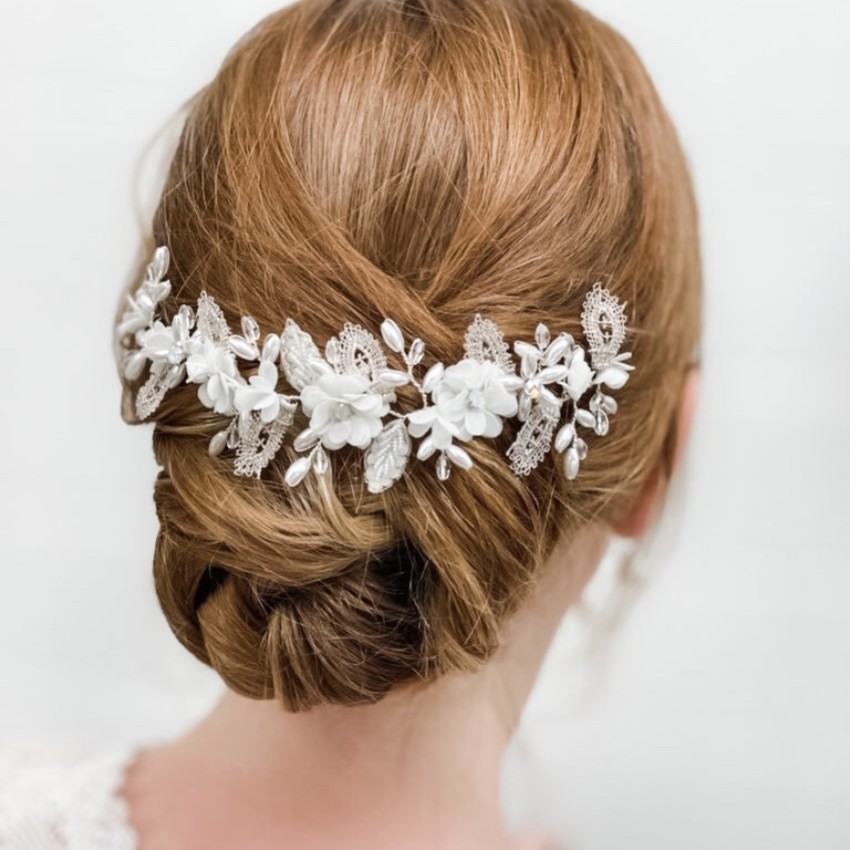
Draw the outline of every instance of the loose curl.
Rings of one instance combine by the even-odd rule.
[[[206,452],[220,420],[200,405],[191,385],[172,389],[155,415],[154,450],[160,467],[154,496],[160,525],[154,556],[154,586],[177,638],[239,694],[278,699],[288,708],[375,702],[396,686],[482,665],[498,646],[504,622],[522,603],[557,541],[593,519],[608,519],[635,494],[660,456],[670,459],[677,402],[700,326],[700,269],[695,206],[687,167],[674,130],[642,65],[622,36],[566,0],[303,0],[266,18],[235,45],[214,79],[193,98],[154,219],[151,243],[170,247],[172,292],[161,307],[165,318],[207,289],[233,324],[246,313],[270,331],[291,317],[321,342],[348,320],[376,330],[385,314],[426,342],[430,358],[452,363],[462,355],[464,329],[477,310],[496,321],[509,340],[532,338],[538,321],[579,336],[582,298],[596,279],[629,305],[631,349],[637,369],[620,395],[621,408],[608,436],[594,444],[578,479],[570,482],[551,457],[522,479],[512,473],[504,456],[519,427],[510,419],[499,438],[466,442],[475,467],[440,482],[427,463],[411,463],[403,478],[383,494],[368,493],[357,448],[335,451],[332,481],[310,476],[294,490],[280,480],[293,455],[287,441],[260,479],[234,477],[231,464]],[[139,382],[125,385],[123,418],[135,421],[129,398]]]

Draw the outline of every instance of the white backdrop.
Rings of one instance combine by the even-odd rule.
[[[741,848],[837,850],[850,847],[850,570],[847,358],[845,337],[850,308],[850,1],[717,0],[709,5],[667,0],[589,0],[592,10],[622,30],[638,48],[679,126],[695,175],[702,212],[707,291],[703,395],[684,480],[679,482],[680,518],[645,591],[608,648],[607,664],[585,658],[586,622],[577,611],[565,621],[505,769],[505,804],[513,821],[547,823],[585,850]],[[0,7],[0,222],[2,301],[2,588],[0,592],[0,732],[97,747],[153,740],[179,731],[205,710],[219,689],[215,678],[178,648],[156,607],[149,574],[155,524],[151,492],[155,471],[147,429],[121,424],[110,347],[111,312],[138,245],[130,181],[142,148],[185,98],[208,80],[233,40],[276,4],[267,0],[148,0],[144,4],[102,0],[6,0]],[[591,612],[607,599],[604,570],[587,594]]]

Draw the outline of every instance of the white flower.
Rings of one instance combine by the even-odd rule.
[[[608,362],[606,366],[598,372],[593,381],[598,384],[605,384],[613,389],[619,389],[627,382],[629,375],[628,373],[634,369],[633,365],[623,362],[631,358],[631,353],[628,352],[619,354]]]
[[[268,360],[262,360],[259,365],[258,373],[249,378],[249,384],[240,386],[236,389],[234,397],[234,404],[239,413],[247,413],[253,410],[259,411],[261,420],[267,423],[273,421],[280,413],[280,396],[276,390],[279,374],[277,368],[274,363]]]
[[[453,438],[465,439],[458,425],[441,415],[436,405],[430,405],[412,412],[408,416],[408,431],[412,436],[417,437],[425,435],[430,428],[433,446],[438,449],[444,449],[451,445]]]
[[[150,360],[154,362],[167,361],[172,364],[178,364],[186,358],[187,328],[185,320],[179,314],[174,316],[170,326],[164,324],[161,320],[157,320],[147,329],[139,333],[138,339],[142,353]]]
[[[304,412],[310,416],[310,429],[318,435],[326,448],[337,449],[347,444],[365,449],[383,427],[382,418],[389,410],[389,404],[380,393],[369,392],[370,382],[363,374],[339,374],[335,372],[327,372],[317,377],[314,382],[302,387],[300,398]]]
[[[408,417],[410,434],[421,437],[430,427],[434,447],[443,449],[450,445],[453,436],[466,441],[477,435],[493,437],[501,433],[503,425],[502,417],[514,415],[517,411],[517,395],[505,388],[505,383],[516,377],[509,374],[493,361],[466,358],[446,368],[432,393],[435,403],[413,412]]]
[[[202,404],[220,414],[230,414],[234,412],[233,400],[236,389],[246,382],[238,372],[234,355],[230,351],[208,339],[203,339],[193,336],[190,340],[190,354],[186,362],[187,372],[187,379],[191,382],[199,383],[198,396]]]
[[[570,361],[568,374],[565,380],[565,389],[573,401],[577,401],[587,390],[593,381],[593,371],[586,361],[584,349],[579,346],[573,351]]]

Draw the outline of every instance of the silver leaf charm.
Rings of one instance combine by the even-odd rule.
[[[625,338],[626,326],[625,305],[620,303],[611,293],[602,286],[601,282],[597,282],[585,297],[581,319],[582,326],[589,345],[589,350],[592,367],[598,372],[602,370],[616,357]]]
[[[516,438],[507,451],[506,455],[515,474],[520,475],[527,475],[541,462],[550,449],[552,442],[554,430],[560,418],[560,410],[543,403],[534,406],[519,431]]]
[[[171,382],[174,376],[171,370],[171,365],[165,360],[152,365],[150,374],[146,382],[139,390],[136,396],[135,403],[136,414],[140,420],[146,419],[158,409],[166,393],[171,387]]]
[[[202,337],[222,346],[226,344],[230,333],[227,322],[222,310],[212,297],[204,289],[198,299],[198,306],[196,318],[196,327]]]
[[[341,374],[362,374],[368,381],[371,386],[377,385],[380,391],[388,391],[392,388],[384,385],[380,378],[380,373],[387,369],[387,359],[378,339],[359,325],[347,321],[340,334],[329,341],[335,352],[334,365],[337,372]]]
[[[369,492],[378,493],[388,488],[400,478],[406,467],[411,449],[411,442],[404,419],[397,418],[386,425],[371,442],[364,458],[365,478]]]
[[[311,336],[300,328],[296,322],[288,318],[280,339],[280,356],[282,368],[289,384],[296,390],[300,392],[305,386],[313,381],[315,372],[310,363],[311,359],[322,360],[320,351],[313,341]]]
[[[280,403],[281,407],[278,416],[269,423],[264,423],[257,411],[252,411],[240,421],[240,438],[235,457],[234,466],[236,475],[260,477],[262,471],[273,459],[280,447],[284,436],[293,420],[297,404],[281,398]]]
[[[509,347],[500,329],[492,320],[484,318],[477,312],[473,321],[466,330],[464,341],[464,349],[466,357],[482,362],[488,360],[495,362],[505,371],[511,373],[515,373],[515,367],[511,357]]]

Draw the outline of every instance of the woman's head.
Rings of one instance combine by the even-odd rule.
[[[233,48],[214,80],[194,97],[153,222],[154,242],[170,247],[172,294],[162,305],[164,315],[208,290],[231,321],[250,313],[263,329],[282,329],[288,317],[323,341],[349,321],[374,329],[389,314],[411,334],[426,340],[430,358],[452,363],[462,356],[464,331],[476,311],[494,320],[508,339],[532,339],[538,322],[580,337],[581,300],[597,279],[629,307],[629,346],[636,366],[609,435],[595,443],[573,482],[550,457],[524,478],[513,474],[504,456],[519,426],[510,419],[499,438],[466,443],[475,467],[440,482],[426,463],[412,463],[392,489],[374,495],[365,487],[358,448],[335,451],[332,483],[310,478],[293,490],[280,480],[293,455],[289,439],[260,479],[233,476],[232,464],[207,452],[221,420],[201,405],[191,385],[171,390],[155,415],[154,448],[161,469],[154,492],[160,525],[153,568],[159,600],[177,637],[238,692],[300,709],[324,702],[350,704],[376,701],[397,685],[476,668],[495,651],[506,619],[522,604],[552,549],[591,521],[615,518],[672,450],[678,399],[698,334],[700,278],[695,209],[687,170],[676,135],[640,62],[621,36],[565,0],[304,0],[265,19]],[[401,387],[397,410],[419,407],[416,390]]]

